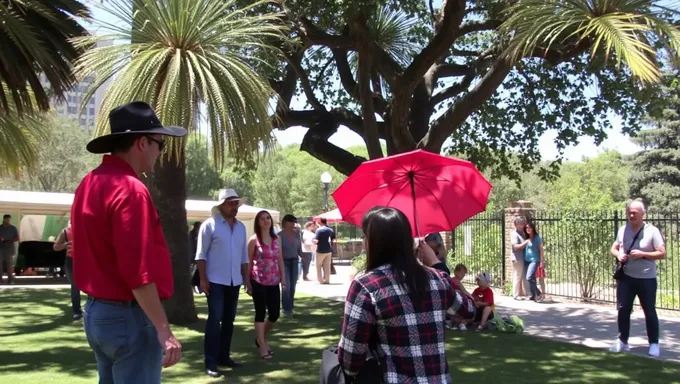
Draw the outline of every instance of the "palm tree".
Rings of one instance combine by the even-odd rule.
[[[42,118],[36,112],[49,110],[49,96],[62,97],[65,91],[73,85],[75,78],[72,72],[72,63],[83,50],[74,46],[70,39],[77,36],[86,36],[87,32],[73,17],[90,18],[89,9],[80,2],[72,0],[55,1],[51,0],[9,0],[0,2],[0,162],[3,166],[0,171],[18,176],[22,168],[29,168],[37,164],[37,145],[44,134]],[[45,78],[49,81],[51,89],[47,91],[40,81],[40,74],[44,74]]]
[[[265,1],[243,7],[238,7],[238,0],[111,0],[102,7],[120,23],[101,23],[106,32],[98,36],[78,40],[78,45],[84,47],[103,41],[122,41],[122,44],[94,48],[85,53],[75,67],[80,77],[95,73],[96,79],[85,101],[109,79],[113,80],[102,101],[96,132],[101,134],[107,131],[106,113],[116,106],[135,100],[145,101],[154,107],[164,124],[185,126],[191,131],[203,123],[208,129],[216,165],[221,166],[224,162],[225,154],[247,156],[272,145],[271,115],[275,95],[267,80],[252,70],[254,65],[264,65],[257,57],[261,51],[273,52],[278,50],[270,44],[281,42],[286,33],[279,14],[267,12]],[[169,146],[153,176],[151,191],[163,222],[165,235],[172,254],[175,279],[175,295],[165,304],[169,319],[174,323],[188,323],[197,320],[190,285],[186,214],[183,203],[186,199],[185,140],[174,140]]]
[[[506,10],[508,17],[502,26],[501,31],[509,40],[506,52],[510,59],[515,60],[532,55],[536,51],[546,51],[555,47],[580,47],[589,48],[592,56],[606,61],[612,58],[619,67],[624,62],[632,74],[643,83],[658,83],[661,78],[661,72],[658,64],[662,58],[657,58],[657,48],[664,48],[668,54],[666,59],[677,58],[680,53],[680,29],[667,21],[669,15],[676,20],[680,14],[678,10],[663,6],[661,1],[639,0],[519,0]]]
[[[20,114],[8,88],[4,86],[0,88],[0,92],[7,100],[7,110],[0,112],[0,162],[3,166],[0,170],[0,175],[10,175],[19,177],[23,171],[37,165],[38,155],[38,143],[45,138],[45,126],[43,117],[39,114],[29,113],[24,113]],[[31,105],[31,108],[37,108],[37,105]]]
[[[73,37],[88,36],[87,30],[73,17],[90,18],[89,9],[79,1],[71,0],[8,0],[0,2],[0,85],[6,87],[5,92],[0,92],[0,113],[8,113],[10,108],[16,112],[33,111],[36,106],[43,111],[49,109],[50,96],[60,97],[73,85],[75,80],[71,66],[74,60],[81,54],[83,49],[75,47],[71,40]],[[40,73],[45,75],[51,86],[49,93],[40,82]],[[10,107],[8,98],[14,99],[14,105]]]

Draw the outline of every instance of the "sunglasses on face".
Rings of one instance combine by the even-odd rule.
[[[145,136],[146,138],[155,143],[158,145],[159,151],[163,151],[165,147],[165,141],[156,139],[150,136]]]

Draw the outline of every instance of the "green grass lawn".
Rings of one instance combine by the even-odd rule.
[[[520,335],[449,332],[446,352],[454,383],[619,383],[623,382],[668,383],[680,381],[680,364],[665,362],[629,355],[617,355],[584,347]],[[202,335],[207,310],[204,297],[196,297],[201,320],[190,327],[175,327],[174,331],[184,347],[182,362],[164,372],[163,383],[318,383],[321,349],[338,341],[341,324],[342,303],[330,302],[316,297],[300,296],[296,304],[300,313],[296,319],[282,319],[275,329],[271,344],[275,351],[275,359],[271,361],[259,360],[253,341],[252,323],[253,311],[250,298],[243,294],[232,347],[233,358],[245,364],[242,368],[227,372],[224,378],[210,379],[203,374]],[[0,290],[0,382],[25,384],[42,383],[96,383],[96,365],[85,339],[81,321],[71,321],[67,290],[33,289]]]

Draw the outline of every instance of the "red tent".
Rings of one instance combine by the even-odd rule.
[[[339,209],[335,209],[319,215],[313,217],[313,221],[318,221],[322,218],[326,218],[328,224],[329,223],[339,223],[343,221]]]

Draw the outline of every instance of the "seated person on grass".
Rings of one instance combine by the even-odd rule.
[[[457,264],[454,269],[453,275],[451,278],[451,282],[455,290],[459,290],[462,294],[468,297],[473,298],[473,297],[466,289],[462,283],[462,279],[463,280],[468,271],[466,266],[462,264]]]
[[[479,287],[475,289],[472,294],[475,300],[475,304],[477,309],[475,318],[475,322],[479,322],[479,325],[476,330],[481,331],[485,326],[487,321],[494,318],[494,311],[495,307],[494,302],[494,295],[492,289],[490,288],[491,282],[491,277],[487,272],[483,272],[478,275],[476,280]]]
[[[453,321],[454,325],[458,327],[461,330],[466,330],[466,325],[475,319],[476,309],[474,298],[466,289],[462,283],[463,279],[467,273],[467,267],[462,264],[456,264],[453,275],[450,279],[457,296],[460,296],[460,300],[462,304],[456,312],[450,307],[447,312],[447,318]]]

